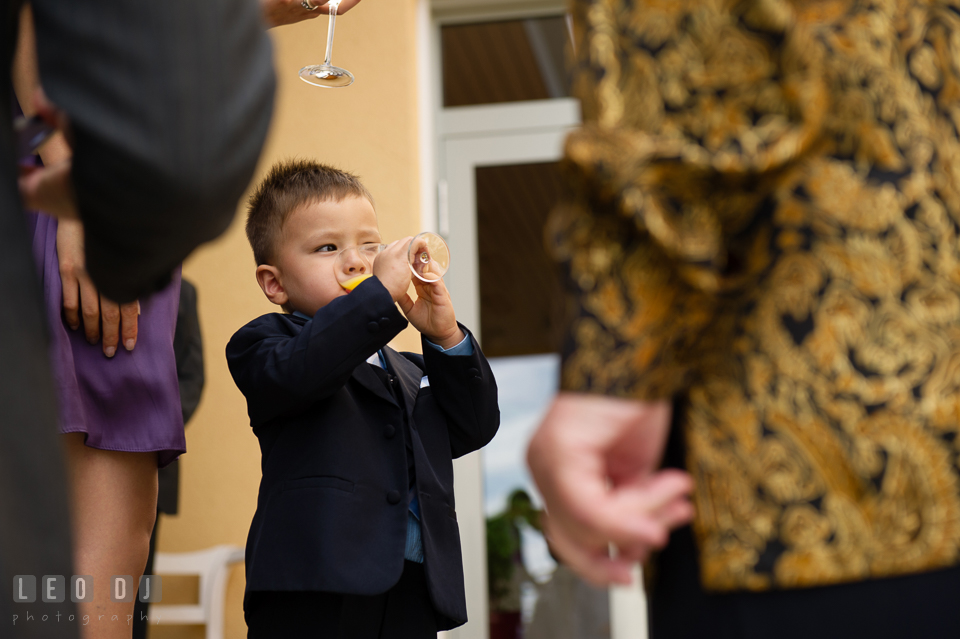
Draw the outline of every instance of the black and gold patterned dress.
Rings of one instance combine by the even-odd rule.
[[[960,562],[960,141],[960,0],[581,0],[574,2],[576,95],[582,99],[585,127],[568,138],[565,160],[572,191],[554,214],[549,231],[553,252],[566,271],[572,296],[561,378],[564,389],[637,398],[673,398],[688,471],[695,477],[695,536],[701,585],[707,592],[758,592],[859,582],[953,568]]]

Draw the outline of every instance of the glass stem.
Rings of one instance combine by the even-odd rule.
[[[331,66],[332,51],[337,10],[341,0],[331,0],[328,4],[329,17],[327,43],[326,44],[325,60],[323,66]]]

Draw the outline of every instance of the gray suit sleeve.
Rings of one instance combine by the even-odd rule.
[[[254,170],[270,121],[275,85],[271,49],[256,0],[33,0],[41,77],[47,96],[70,117],[74,146],[73,180],[86,235],[87,269],[102,292],[119,303],[144,296],[166,285],[173,268],[201,243],[214,239],[227,228]]]

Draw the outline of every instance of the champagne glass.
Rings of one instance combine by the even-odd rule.
[[[408,246],[408,265],[413,275],[422,281],[428,283],[439,281],[449,268],[450,254],[448,246],[440,236],[430,232],[423,232],[414,237]],[[339,284],[348,291],[352,291],[361,283],[373,275],[373,264],[377,256],[387,246],[382,244],[367,244],[342,249],[336,257],[335,271]]]
[[[302,68],[299,73],[299,77],[304,81],[312,85],[325,88],[338,88],[348,86],[354,82],[354,77],[348,70],[331,65],[332,50],[337,12],[341,0],[330,0],[327,4],[329,13],[328,31],[324,63],[320,65],[310,65]]]
[[[449,268],[450,260],[450,253],[449,248],[441,236],[431,232],[422,232],[413,238],[408,248],[408,261],[413,275],[422,281],[429,283],[439,281]]]

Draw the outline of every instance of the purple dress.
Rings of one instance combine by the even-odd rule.
[[[29,213],[28,221],[49,324],[52,367],[60,405],[60,429],[62,433],[84,432],[86,446],[107,450],[133,452],[157,452],[158,467],[166,466],[186,450],[173,341],[179,303],[180,273],[179,267],[168,286],[147,299],[141,299],[137,343],[133,351],[127,351],[120,343],[114,358],[108,358],[103,354],[102,343],[92,345],[87,342],[82,326],[75,331],[69,328],[62,313],[62,290],[56,246],[57,220],[45,214]]]

